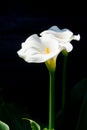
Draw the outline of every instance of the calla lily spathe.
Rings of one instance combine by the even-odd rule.
[[[75,40],[79,41],[80,39],[80,34],[76,35],[73,35],[73,34],[70,30],[65,28],[66,29],[60,29],[56,26],[53,26],[51,27],[47,30],[46,30],[41,33],[40,34],[40,35],[46,37],[44,36],[48,36],[49,37],[50,35],[51,39],[55,39],[59,42],[57,43],[61,45],[60,46],[68,52],[72,51],[73,47],[71,43],[69,43],[73,40]]]
[[[57,56],[61,51],[62,47],[61,49],[60,47],[57,40],[53,39],[50,38],[52,37],[46,37],[48,36],[42,37],[40,37],[36,34],[34,34],[32,35],[26,39],[26,41],[22,43],[21,48],[18,52],[17,50],[17,52],[19,56],[20,57],[24,59],[25,61],[30,63],[31,62],[38,63],[45,62],[50,59],[54,57],[58,57]]]
[[[21,45],[21,49],[17,51],[17,53],[19,56],[20,57],[26,61],[26,62],[31,63],[40,63],[45,62],[48,69],[52,71],[54,71],[56,67],[56,59],[58,55],[61,51],[66,50],[66,52],[70,52],[73,48],[72,44],[70,43],[72,39],[73,40],[78,40],[80,39],[80,35],[79,34],[77,35],[73,35],[73,34],[70,30],[66,29],[64,29],[60,30],[57,26],[52,26],[52,27],[47,30],[46,30],[39,34],[41,35],[39,36],[36,34],[34,34],[27,38]]]

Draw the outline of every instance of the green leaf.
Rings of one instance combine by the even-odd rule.
[[[7,123],[10,127],[10,130],[31,130],[31,126],[29,122],[27,121],[21,120],[23,116],[24,117],[30,118],[30,114],[29,116],[24,109],[24,106],[19,105],[21,104],[6,103],[5,102],[2,104],[0,104],[0,120]],[[0,130],[2,130],[1,128]]]
[[[5,123],[1,121],[0,122],[0,130],[9,130],[9,126]]]
[[[33,120],[26,118],[21,118],[23,119],[31,121],[30,122],[30,123],[32,130],[41,130],[40,125]]]
[[[55,129],[51,129],[45,128],[42,130],[53,130]]]
[[[42,129],[45,130],[49,130],[46,128]]]
[[[71,101],[70,99],[71,103],[71,112],[74,114],[71,114],[71,115],[70,119],[71,117],[71,122],[73,122],[69,125],[72,126],[73,129],[78,130],[87,130],[87,78],[84,78],[81,80],[72,88],[71,93]],[[69,108],[70,110],[70,107]]]

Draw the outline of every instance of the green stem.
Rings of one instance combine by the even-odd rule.
[[[64,55],[63,66],[62,80],[62,109],[64,110],[65,109],[66,99],[66,73],[67,63],[67,59],[68,55]]]
[[[49,96],[49,130],[54,130],[54,94],[55,96],[54,91],[54,72],[49,72],[50,76],[50,83]]]

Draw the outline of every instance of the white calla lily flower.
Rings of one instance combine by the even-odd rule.
[[[52,70],[54,71],[56,67],[56,59],[58,55],[60,52],[65,50],[65,52],[70,52],[73,48],[72,44],[70,42],[73,40],[78,40],[78,41],[80,40],[80,36],[79,34],[77,35],[73,35],[73,33],[68,29],[64,29],[60,30],[57,26],[52,26],[52,27],[47,30],[46,30],[41,33],[40,32],[40,37],[36,34],[34,34],[29,37],[25,40],[26,41],[22,43],[21,48],[18,52],[17,50],[17,54],[27,62],[30,63],[40,63],[45,62],[48,69]]]
[[[45,62],[47,66],[48,69],[49,67],[49,69],[54,71],[56,67],[56,59],[58,55],[62,50],[62,47],[60,47],[57,40],[53,39],[50,37],[44,36],[46,37],[40,37],[36,34],[35,34],[31,35],[31,36],[27,38],[25,42],[23,42],[21,47],[22,47],[18,52],[17,50],[17,55],[18,53],[19,57],[23,58],[26,62],[31,63],[31,62],[34,63],[40,63]]]
[[[71,43],[69,43],[73,40],[75,40],[79,41],[80,39],[80,34],[76,35],[72,35],[74,34],[68,29],[60,29],[56,26],[52,26],[52,27],[47,30],[46,30],[41,33],[40,34],[40,35],[45,37],[48,36],[49,37],[50,35],[51,39],[55,39],[59,42],[57,43],[61,45],[60,46],[68,52],[72,51],[73,47]]]

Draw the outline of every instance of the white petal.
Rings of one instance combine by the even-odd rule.
[[[29,52],[30,48],[35,48],[37,50],[41,50],[42,47],[40,41],[39,37],[35,34],[36,35],[32,35],[27,39],[26,40],[24,43],[23,42],[21,46],[23,47],[17,52],[19,56],[19,57],[24,58],[26,57],[26,54],[28,50]]]
[[[65,29],[61,29],[56,26],[53,26],[48,29],[49,30],[55,31],[56,33],[59,33],[59,35],[61,35],[62,37],[67,37],[70,38],[73,34],[69,29],[66,29],[66,28]],[[62,35],[63,35],[63,36]]]
[[[70,40],[71,42],[71,40],[75,40],[79,41],[80,39],[80,34],[76,35],[73,35]]]
[[[73,34],[70,30],[67,29],[63,29],[61,30],[59,29],[57,30],[56,28],[55,30],[49,29],[49,30],[46,30],[41,33],[40,33],[41,36],[45,36],[49,34],[49,35],[53,35],[53,37],[57,38],[58,39],[58,41],[64,42],[64,41],[69,41],[71,37]],[[56,30],[56,31],[55,31]]]
[[[74,34],[68,29],[62,29],[61,32],[62,37],[68,39]]]
[[[59,49],[58,41],[54,40],[56,39],[52,39],[49,37],[40,37],[39,39],[39,37],[35,35],[31,37],[33,38],[30,40],[29,39],[24,42],[26,43],[23,43],[22,48],[23,49],[21,49],[17,52],[19,56],[25,60],[27,62],[31,62],[38,63],[47,61],[47,60],[52,58],[56,56],[60,53],[61,49],[61,46]],[[49,48],[50,49],[50,53],[48,54],[46,54],[46,48]]]
[[[49,30],[56,31],[57,32],[61,31],[57,26],[53,26],[48,29]]]
[[[22,43],[22,47],[25,47],[26,48],[31,45],[32,42],[36,42],[34,43],[39,42],[40,42],[40,40],[37,34],[34,34],[32,35],[26,39],[24,43]]]
[[[41,52],[35,49],[32,49],[32,48],[28,50],[25,55],[24,60],[27,62],[39,63],[44,62],[56,56],[60,53],[60,50],[56,52],[52,52],[48,54],[41,53]]]
[[[59,45],[63,48],[61,49],[65,49],[67,52],[71,52],[73,48],[72,44],[68,42],[67,43],[61,44]]]
[[[48,35],[41,37],[40,38],[42,43],[44,47],[45,48],[49,48],[51,52],[53,51],[57,51],[58,47],[58,41],[50,36],[51,35],[47,36]]]
[[[47,55],[47,54],[36,53],[28,54],[27,52],[28,56],[26,56],[25,61],[31,63],[29,62],[36,63],[42,63],[54,57],[56,55],[52,54],[52,53]]]

